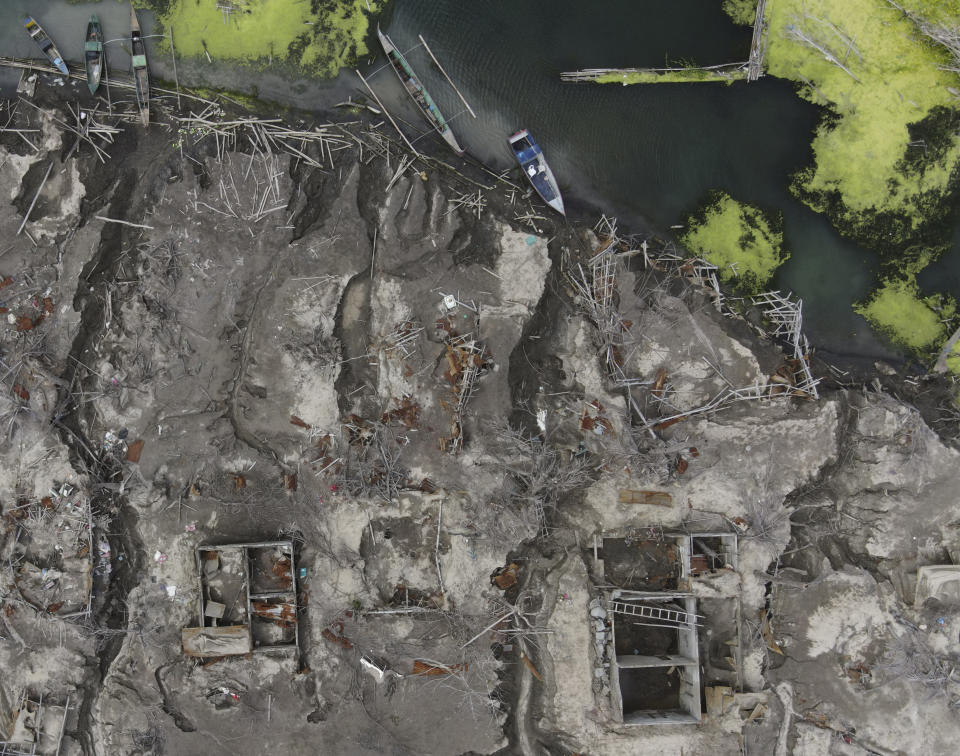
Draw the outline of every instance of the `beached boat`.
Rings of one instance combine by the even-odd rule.
[[[101,80],[104,64],[104,53],[102,28],[97,16],[92,14],[88,23],[84,47],[85,55],[85,63],[88,86],[91,94],[95,94]]]
[[[542,199],[552,208],[565,215],[563,201],[555,178],[542,153],[541,149],[526,129],[516,133],[509,138],[510,145],[525,175]]]
[[[40,25],[30,16],[24,17],[24,27],[46,56],[63,74],[69,75],[69,71],[59,51],[53,42]]]
[[[441,137],[447,142],[457,155],[462,155],[463,151],[438,107],[417,76],[403,55],[392,42],[388,36],[381,32],[378,26],[377,31],[382,47],[399,79],[424,116]]]
[[[147,65],[145,44],[141,35],[141,30],[135,10],[131,6],[131,48],[133,73],[135,82],[137,103],[140,111],[141,120],[144,125],[149,125],[149,75]]]

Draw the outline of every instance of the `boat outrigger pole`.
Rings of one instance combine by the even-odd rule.
[[[407,138],[387,110],[373,89],[357,68],[355,71],[358,76],[380,107],[383,112],[389,120],[403,140],[416,155],[420,158],[420,153],[414,148],[412,143]]]
[[[476,119],[478,117],[465,98],[456,86],[436,57],[432,52],[424,39],[419,33],[418,37],[432,59],[466,107],[472,116]]]

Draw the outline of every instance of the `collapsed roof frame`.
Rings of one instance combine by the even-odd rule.
[[[35,701],[25,690],[21,692],[20,702],[16,710],[17,715],[10,724],[13,730],[10,734],[10,740],[0,741],[0,756],[57,756],[60,751],[67,718],[70,708],[70,697],[68,693],[64,704],[55,704],[45,703],[42,692]],[[64,709],[56,735],[52,735],[43,729],[44,719],[44,710]],[[31,741],[17,739],[18,724],[26,732],[31,730],[36,738]],[[52,749],[43,746],[44,736],[55,739],[55,745],[51,743]],[[33,730],[26,724],[28,719],[33,722]]]

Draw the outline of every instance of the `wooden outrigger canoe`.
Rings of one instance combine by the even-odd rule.
[[[135,82],[137,103],[140,111],[141,120],[144,125],[149,125],[150,112],[149,105],[149,75],[147,64],[145,44],[141,35],[141,30],[135,10],[131,6],[131,48],[133,73]]]
[[[51,39],[43,29],[30,15],[24,17],[24,27],[49,60],[65,75],[69,75],[69,71],[59,51]]]
[[[103,35],[101,25],[96,14],[92,14],[88,23],[84,46],[85,60],[88,87],[91,94],[95,94],[99,86],[102,76],[105,58],[103,43]]]
[[[382,46],[393,69],[408,93],[426,119],[455,152],[458,156],[462,156],[464,151],[457,141],[447,122],[434,101],[410,66],[403,54],[399,51],[388,36],[381,32],[378,25],[377,32]]]

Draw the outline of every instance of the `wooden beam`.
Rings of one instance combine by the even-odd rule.
[[[95,218],[107,222],[116,223],[136,228],[151,230],[153,230],[152,226],[133,223],[122,220],[109,218],[102,216],[96,214]]]
[[[413,153],[420,157],[420,153],[413,147],[412,143],[408,140],[387,110],[375,92],[362,75],[356,68],[355,71],[360,79],[366,87],[403,140]]]
[[[175,80],[175,84],[178,110],[181,110],[180,93],[177,73],[176,60],[172,31],[172,25],[168,31],[171,50],[171,54],[173,65],[173,69]]]
[[[19,235],[23,230],[35,205],[52,169],[53,165],[52,160],[48,167],[43,179],[40,184],[19,228],[18,227],[17,235]]]

